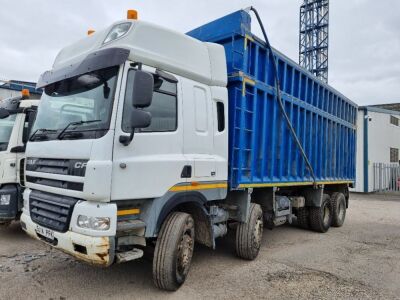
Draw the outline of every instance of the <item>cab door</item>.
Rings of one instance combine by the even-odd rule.
[[[187,79],[182,79],[183,97],[184,140],[184,146],[183,151],[188,160],[193,167],[192,181],[213,181],[216,174],[216,169],[214,153],[213,128],[213,105],[212,105],[210,88],[206,85]]]
[[[135,131],[134,137],[131,143],[125,147],[119,140],[120,136],[129,136],[129,122],[130,112],[132,108],[130,96],[132,89],[132,80],[137,68],[126,63],[124,72],[123,81],[119,99],[115,130],[113,161],[113,174],[111,200],[152,198],[161,197],[173,186],[187,180],[181,177],[182,171],[187,162],[183,154],[183,140],[182,99],[180,78],[172,74],[172,78],[176,78],[176,82],[171,82],[157,76],[154,68],[143,66],[142,70],[153,74],[155,81],[152,103],[150,107],[144,109],[152,114],[151,125],[147,128]]]

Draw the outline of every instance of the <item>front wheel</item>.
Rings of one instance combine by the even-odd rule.
[[[7,228],[10,224],[11,226],[11,221],[0,221],[0,229],[3,228]]]
[[[155,247],[153,263],[153,277],[155,285],[161,289],[172,291],[177,290],[185,281],[190,267],[195,241],[194,221],[190,214],[180,212],[172,212],[163,224]]]
[[[236,252],[238,256],[244,259],[250,260],[254,260],[257,256],[260,250],[263,231],[263,214],[261,206],[259,204],[251,203],[250,206],[250,212],[249,221],[246,223],[242,223],[237,227],[236,236]]]

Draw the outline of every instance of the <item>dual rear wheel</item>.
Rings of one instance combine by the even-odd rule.
[[[300,227],[305,228],[309,228],[314,231],[324,233],[328,231],[331,226],[336,227],[341,227],[344,222],[346,214],[346,199],[343,193],[334,192],[330,197],[328,194],[324,194],[323,197],[322,202],[320,207],[306,207],[298,209],[297,218],[297,222]]]

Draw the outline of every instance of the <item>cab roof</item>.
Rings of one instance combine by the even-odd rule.
[[[128,59],[132,61],[138,62],[209,85],[216,86],[227,86],[227,74],[225,58],[225,51],[223,46],[212,43],[202,42],[186,35],[154,24],[143,21],[131,20],[124,20],[113,24],[105,29],[94,33],[61,50],[55,60],[53,67],[54,71],[78,62],[86,57],[91,53],[106,48],[123,48],[130,51]],[[115,26],[124,23],[131,23],[131,26],[127,33],[121,37],[107,43],[103,43],[109,33]]]

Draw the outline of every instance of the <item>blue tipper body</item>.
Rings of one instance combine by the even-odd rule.
[[[229,184],[231,189],[250,187],[284,186],[313,184],[314,182],[299,148],[290,132],[279,105],[276,95],[272,57],[264,42],[251,33],[251,17],[246,11],[239,11],[200,27],[187,34],[202,41],[218,43],[224,46],[227,58],[229,103]],[[352,183],[355,179],[356,128],[357,106],[351,101],[288,58],[274,50],[282,93],[282,99],[286,111],[313,169],[317,184]]]

